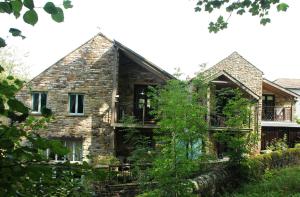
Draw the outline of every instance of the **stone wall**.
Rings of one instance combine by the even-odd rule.
[[[113,129],[110,125],[111,119],[112,91],[113,91],[113,76],[117,67],[118,61],[117,51],[111,41],[102,35],[99,34],[60,60],[29,82],[18,95],[18,98],[24,102],[29,107],[31,107],[31,91],[42,91],[47,93],[47,107],[51,109],[55,118],[49,125],[48,129],[41,134],[48,137],[80,138],[83,142],[83,154],[85,161],[88,154],[104,156],[107,155],[112,155],[114,151],[114,133]],[[77,93],[84,94],[84,115],[76,116],[68,114],[68,93]]]

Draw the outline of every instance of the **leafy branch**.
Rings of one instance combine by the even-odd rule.
[[[238,15],[242,15],[249,12],[253,16],[258,16],[260,19],[260,24],[265,25],[271,22],[271,20],[269,17],[269,12],[272,7],[276,7],[278,12],[286,12],[289,6],[285,3],[278,0],[198,0],[195,8],[195,12],[202,12],[202,11],[206,12],[211,13],[216,10],[219,10],[224,7],[226,12],[230,13],[228,18],[224,21],[224,16],[220,15],[216,21],[217,22],[210,22],[208,28],[210,33],[216,33],[228,27],[228,21],[232,14],[232,13],[236,13]]]
[[[24,22],[33,26],[38,22],[38,15],[36,10],[40,8],[44,8],[42,9],[51,16],[52,20],[59,23],[64,21],[64,13],[62,7],[61,9],[61,5],[57,6],[52,2],[46,2],[44,6],[43,7],[39,7],[35,6],[34,0],[5,0],[7,1],[0,2],[0,13],[4,14],[13,15],[17,19],[18,19],[22,16]],[[21,37],[23,40],[25,37],[22,33],[22,31],[16,28],[10,28],[9,31],[13,37]],[[68,9],[73,7],[70,0],[63,0],[63,4],[62,5],[64,9]],[[6,44],[5,40],[1,36],[0,38],[0,48],[6,46]],[[25,11],[23,15],[22,11]]]

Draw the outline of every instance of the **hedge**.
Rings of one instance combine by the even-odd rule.
[[[300,164],[300,148],[292,148],[282,151],[276,151],[266,154],[259,155],[248,159],[242,163],[240,167],[236,166],[236,168],[227,168],[222,167],[217,170],[212,171],[208,173],[198,176],[191,180],[195,187],[194,190],[195,193],[201,196],[215,196],[215,194],[221,191],[225,191],[228,189],[234,189],[229,187],[233,185],[238,185],[235,183],[240,183],[252,181],[261,179],[262,177],[268,170],[288,166]]]
[[[241,165],[243,165],[243,168],[242,168],[244,172],[242,174],[246,177],[242,177],[251,181],[252,180],[256,180],[261,179],[261,178],[265,173],[267,171],[271,169],[279,168],[287,166],[295,165],[300,164],[300,148],[291,148],[286,150],[280,151],[276,151],[266,154],[259,155],[255,157],[249,159]]]

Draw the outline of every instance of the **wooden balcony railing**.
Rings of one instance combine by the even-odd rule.
[[[262,111],[262,120],[267,121],[292,121],[292,109],[291,107],[287,107],[269,106],[263,106]]]
[[[224,115],[220,114],[212,114],[209,116],[210,120],[210,126],[213,127],[227,127],[226,124],[226,117]],[[245,121],[244,125],[244,129],[245,128],[249,129],[251,127],[250,123],[251,125],[251,118],[249,115],[249,118]]]
[[[154,118],[149,115],[149,113],[145,108],[145,107],[141,109],[139,115],[135,114],[134,112],[133,103],[128,104],[124,104],[116,103],[115,107],[116,109],[114,120],[115,123],[123,123],[125,117],[134,117],[135,120],[137,124],[142,125],[154,125],[155,123]]]

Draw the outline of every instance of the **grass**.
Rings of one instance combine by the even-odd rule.
[[[247,184],[240,188],[235,192],[230,194],[226,194],[225,196],[236,197],[300,197],[300,166],[292,167],[270,171],[265,174],[263,180],[258,182],[254,182]]]

